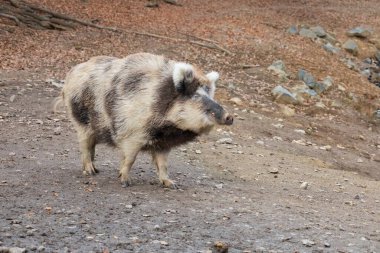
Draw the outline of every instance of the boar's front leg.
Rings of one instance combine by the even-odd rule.
[[[162,183],[164,187],[173,188],[171,189],[176,189],[178,188],[176,184],[171,180],[169,179],[167,171],[167,162],[168,156],[170,151],[152,151],[152,154],[153,160],[157,168],[157,172],[159,177],[160,182]]]
[[[131,182],[130,183],[129,173],[138,153],[140,152],[141,146],[130,142],[123,142],[121,146],[121,148],[123,153],[123,157],[121,163],[119,174],[119,176],[121,179],[122,187],[126,187],[130,186]]]

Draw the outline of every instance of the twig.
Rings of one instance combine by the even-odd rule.
[[[180,32],[177,33],[184,35],[188,37],[192,37],[191,38],[200,40],[216,44],[220,43],[218,42],[213,40],[200,37],[193,35]]]

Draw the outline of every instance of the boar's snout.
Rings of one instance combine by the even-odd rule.
[[[226,114],[226,115],[224,119],[224,124],[227,125],[231,125],[233,124],[233,120],[234,120],[232,115],[231,115],[227,113]]]

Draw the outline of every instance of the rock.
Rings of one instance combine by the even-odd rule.
[[[325,91],[325,87],[322,83],[318,82],[314,83],[313,91],[314,91],[318,94],[320,94]]]
[[[16,97],[16,95],[13,95],[9,98],[10,102],[14,102],[14,101]]]
[[[311,247],[316,244],[315,243],[315,242],[308,239],[303,239],[302,242],[302,244],[306,246],[307,247]]]
[[[285,105],[279,105],[280,111],[283,115],[290,117],[294,116],[295,114],[295,110]]]
[[[168,246],[170,244],[168,242],[164,241],[160,241],[160,244],[164,246]]]
[[[317,39],[317,37],[316,33],[309,29],[305,28],[301,28],[300,32],[299,30],[299,35],[303,37],[312,39],[313,40]]]
[[[216,242],[215,242],[213,246],[212,253],[228,253],[228,251],[229,245],[227,243],[219,241],[218,241]]]
[[[329,42],[324,45],[323,46],[324,49],[329,52],[335,54],[337,54],[340,50],[339,48],[335,47],[330,43]]]
[[[278,85],[272,90],[272,94],[275,98],[275,101],[279,103],[290,104],[298,104],[299,102],[295,96],[296,95],[294,95],[286,89],[280,85]]]
[[[356,70],[357,68],[357,66],[355,62],[350,59],[343,59],[343,61],[349,69]]]
[[[260,140],[256,142],[256,143],[260,145],[264,145],[264,142]]]
[[[268,70],[273,72],[278,76],[282,78],[286,78],[288,75],[286,71],[286,68],[284,62],[282,60],[278,60],[274,62],[267,68]]]
[[[341,91],[346,91],[346,88],[341,85],[338,85],[338,90]]]
[[[218,140],[215,142],[218,144],[233,144],[233,142],[232,138],[222,138]]]
[[[43,123],[43,121],[39,119],[38,120],[37,118],[36,123],[42,125]]]
[[[223,184],[217,184],[214,186],[218,189],[222,189],[223,188]]]
[[[54,135],[60,135],[62,131],[62,128],[61,127],[57,127],[52,131],[54,131]]]
[[[63,80],[51,79],[46,79],[45,82],[54,86],[61,89],[62,87],[63,89],[64,82]]]
[[[331,244],[327,242],[324,242],[324,247],[329,248],[331,247]]]
[[[0,249],[0,252],[4,252],[15,253],[23,253],[27,252],[26,248],[10,247],[12,248],[8,248],[6,252],[6,249],[5,251],[1,251],[1,247]]]
[[[41,245],[41,247],[40,245],[37,249],[37,252],[45,252],[45,247]]]
[[[300,186],[300,188],[306,190],[308,188],[309,184],[308,182],[303,182]]]
[[[357,159],[357,163],[363,163],[363,159],[359,158]]]
[[[370,78],[371,74],[371,73],[370,69],[365,69],[361,71],[360,70],[360,74],[367,78],[367,79]]]
[[[328,42],[332,44],[333,45],[335,45],[339,42],[338,41],[335,36],[335,35],[328,33],[326,33],[326,35],[324,39]]]
[[[299,32],[297,26],[293,25],[291,26],[287,29],[287,33],[291,34],[292,35],[297,35]]]
[[[274,167],[271,167],[270,169],[269,167],[269,171],[268,169],[269,173],[274,174],[278,174],[279,172],[278,168]]]
[[[234,97],[230,99],[230,101],[237,105],[241,106],[242,104],[243,106],[243,103],[241,99],[237,97]]]
[[[197,154],[201,154],[202,153],[201,150],[195,150],[196,155]]]
[[[324,90],[329,90],[333,84],[333,79],[329,76],[328,76],[322,81],[321,85],[323,86]]]
[[[324,29],[322,28],[324,27],[318,26],[314,26],[316,27],[311,27],[310,30],[314,32],[316,35],[317,36],[321,38],[325,37],[326,35],[326,33]]]
[[[310,73],[303,69],[300,69],[297,74],[297,78],[300,80],[302,80],[305,84],[311,88],[313,88],[314,87],[315,81],[314,77]]]
[[[380,51],[377,51],[375,55],[375,59],[380,62]]]
[[[315,106],[316,107],[321,109],[325,109],[326,107],[326,105],[322,102],[320,101],[316,103]]]
[[[357,43],[353,40],[350,39],[346,41],[342,46],[346,51],[354,55],[355,56],[359,55],[358,54],[358,47]]]
[[[380,37],[376,37],[374,38],[370,38],[369,41],[371,43],[379,50],[380,50]]]
[[[319,147],[319,149],[329,151],[331,151],[332,147],[330,145],[327,145]]]
[[[302,135],[306,134],[305,130],[301,129],[295,129],[294,132],[302,134]]]
[[[366,38],[370,36],[371,35],[371,31],[362,27],[357,27],[355,28],[354,28],[348,31],[347,34],[348,36],[353,37]]]

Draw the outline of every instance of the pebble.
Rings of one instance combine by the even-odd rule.
[[[168,246],[170,244],[168,242],[164,241],[160,241],[160,244],[164,246]]]
[[[305,130],[301,129],[295,129],[294,132],[299,133],[304,135],[305,134],[306,134]]]
[[[41,247],[40,245],[37,249],[37,252],[44,252],[45,251],[45,247],[41,245]]]
[[[60,135],[62,131],[62,128],[61,127],[57,127],[53,130],[55,136],[56,135]]]
[[[329,151],[333,148],[329,145],[327,145],[319,147],[319,149]]]
[[[302,244],[306,246],[307,247],[311,247],[316,244],[315,243],[315,242],[308,239],[303,239],[302,242]]]
[[[43,121],[39,119],[38,120],[37,118],[36,123],[42,125],[43,123]]]
[[[278,168],[274,167],[271,167],[270,169],[269,167],[269,171],[268,169],[269,173],[274,174],[278,174],[279,172]]]
[[[196,155],[197,154],[201,154],[202,153],[201,150],[195,150]]]
[[[287,29],[287,33],[291,34],[292,35],[297,35],[298,34],[298,30],[297,26],[293,25],[291,26]]]
[[[240,98],[236,97],[234,97],[230,99],[230,101],[237,105],[241,106],[242,104],[243,106],[243,102]]]
[[[218,140],[215,142],[218,144],[233,144],[233,142],[232,138],[222,138]]]
[[[260,145],[264,145],[264,141],[258,140],[260,141],[255,142]]]
[[[223,188],[223,184],[217,184],[214,186],[218,189],[222,189]]]
[[[363,163],[363,160],[360,158],[358,158],[357,161],[357,163]]]
[[[11,101],[9,102],[14,102],[16,95],[12,95],[9,100]]]
[[[300,186],[300,188],[306,190],[308,188],[309,184],[308,182],[303,182]]]
[[[331,247],[331,244],[327,242],[324,242],[324,247],[329,248]]]

